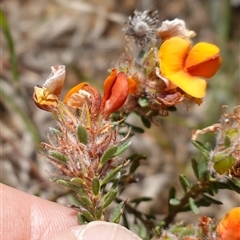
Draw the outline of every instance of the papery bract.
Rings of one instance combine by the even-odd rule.
[[[188,30],[184,21],[180,19],[177,18],[173,20],[166,20],[162,22],[160,27],[157,30],[157,34],[160,38],[161,36],[162,41],[164,41],[172,37],[179,37],[189,39],[195,36],[196,35],[194,31]]]
[[[222,218],[217,227],[217,233],[220,239],[221,240],[240,240],[240,207],[235,207],[237,208],[233,208]]]
[[[102,101],[101,110],[102,115],[106,117],[110,115],[112,113],[120,108],[124,103],[129,93],[133,93],[134,89],[134,81],[131,79],[128,80],[127,76],[122,72],[117,73],[117,69],[113,69],[109,77],[105,80],[104,85],[104,93]],[[129,83],[131,83],[131,88],[129,88]]]
[[[160,67],[161,75],[188,94],[193,97],[198,98],[202,98],[205,96],[206,86],[206,81],[200,77],[208,78],[213,76],[217,71],[221,64],[221,58],[219,52],[220,51],[218,47],[212,44],[201,42],[197,44],[191,48],[191,44],[188,40],[177,37],[172,37],[164,42],[161,46],[158,54],[160,61]]]
[[[58,100],[60,96],[61,92],[64,82],[66,73],[65,70],[65,66],[61,65],[59,66],[52,66],[51,68],[52,72],[51,73],[42,87],[40,86],[35,86],[33,95],[33,99],[37,106],[42,109],[48,111],[52,111],[54,107],[56,107]]]

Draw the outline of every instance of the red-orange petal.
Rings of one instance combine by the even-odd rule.
[[[199,76],[203,77],[208,78],[212,77],[217,71],[220,67],[221,63],[220,50],[216,45],[208,43],[202,42],[201,42],[192,47],[186,59],[185,63],[185,67],[186,71],[195,76]]]
[[[108,99],[112,86],[113,85],[117,75],[117,69],[115,68],[114,70],[113,68],[110,74],[104,82],[104,92],[102,100],[102,106],[104,106],[107,99]]]
[[[160,66],[161,74],[165,77],[169,79],[171,82],[171,79],[167,76],[177,73],[178,71],[182,71],[184,68],[185,60],[187,56],[190,49],[191,44],[188,40],[177,37],[172,37],[164,42],[161,46],[159,50],[158,55],[160,62]],[[173,84],[177,85],[179,84],[175,83]]]
[[[132,94],[136,92],[136,82],[131,78],[127,78],[128,82],[128,85],[129,89],[128,94]]]
[[[231,209],[223,218],[219,223],[217,227],[217,233],[221,240],[240,240],[240,207],[236,207],[236,208]]]
[[[115,79],[112,78],[115,74],[115,70],[113,70],[112,74],[107,79],[104,85],[104,101],[102,101],[101,111],[104,116],[106,117],[120,108],[124,103],[128,95],[129,90],[128,85],[128,80],[125,74],[126,73],[121,72],[116,75]]]

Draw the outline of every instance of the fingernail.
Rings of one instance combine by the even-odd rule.
[[[85,229],[80,229],[76,228],[72,229],[72,234],[75,235],[78,240],[124,240],[141,240],[138,236],[134,234],[127,229],[118,224],[101,221],[95,221],[86,225]]]
[[[139,237],[124,227],[118,224],[106,222],[104,221],[95,221],[86,225],[82,225],[74,227],[72,227],[62,232],[58,235],[50,239],[53,240],[97,240],[142,240]]]

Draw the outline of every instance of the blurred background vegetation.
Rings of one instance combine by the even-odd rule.
[[[144,153],[149,157],[138,170],[141,181],[129,187],[124,193],[129,199],[140,195],[153,197],[154,200],[140,206],[143,211],[151,210],[160,214],[165,214],[169,187],[173,185],[178,186],[178,176],[182,173],[193,177],[190,164],[190,158],[198,154],[190,142],[192,129],[205,127],[218,121],[222,111],[222,105],[234,106],[240,103],[240,74],[239,70],[240,60],[240,30],[239,26],[240,18],[240,0],[234,0],[138,0],[6,0],[1,2],[1,65],[0,72],[1,82],[0,107],[1,155],[0,172],[1,182],[26,192],[63,203],[73,201],[71,194],[66,194],[65,189],[56,185],[48,180],[52,171],[43,155],[39,154],[39,143],[47,139],[48,128],[55,124],[50,113],[42,111],[35,106],[32,97],[34,86],[43,84],[50,72],[50,67],[54,65],[66,64],[67,76],[63,92],[63,96],[69,88],[82,81],[87,81],[96,86],[102,91],[102,84],[108,74],[108,69],[112,67],[124,51],[125,40],[122,28],[128,17],[135,10],[158,9],[161,21],[168,19],[180,18],[186,21],[187,28],[193,30],[198,34],[193,41],[204,41],[214,43],[220,46],[223,62],[221,69],[214,78],[210,79],[207,95],[202,105],[188,109],[183,105],[179,105],[178,111],[165,118],[160,119],[160,126],[154,126],[143,134],[133,137],[132,150],[140,153]],[[224,212],[239,203],[239,195],[229,191],[221,191],[218,197],[225,205],[202,209],[202,214],[218,218]],[[207,134],[201,141],[208,141],[214,147],[214,134]],[[186,222],[192,222],[196,217],[191,213],[184,213],[188,215]],[[137,118],[133,116],[131,120],[140,125]],[[180,215],[179,220],[187,216]]]

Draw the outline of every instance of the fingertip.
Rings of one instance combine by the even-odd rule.
[[[101,221],[95,221],[83,226],[81,226],[73,227],[61,233],[55,237],[50,240],[61,240],[65,239],[72,240],[97,240],[95,239],[102,240],[123,240],[121,239],[128,240],[141,240],[139,237],[124,227],[118,224]]]

